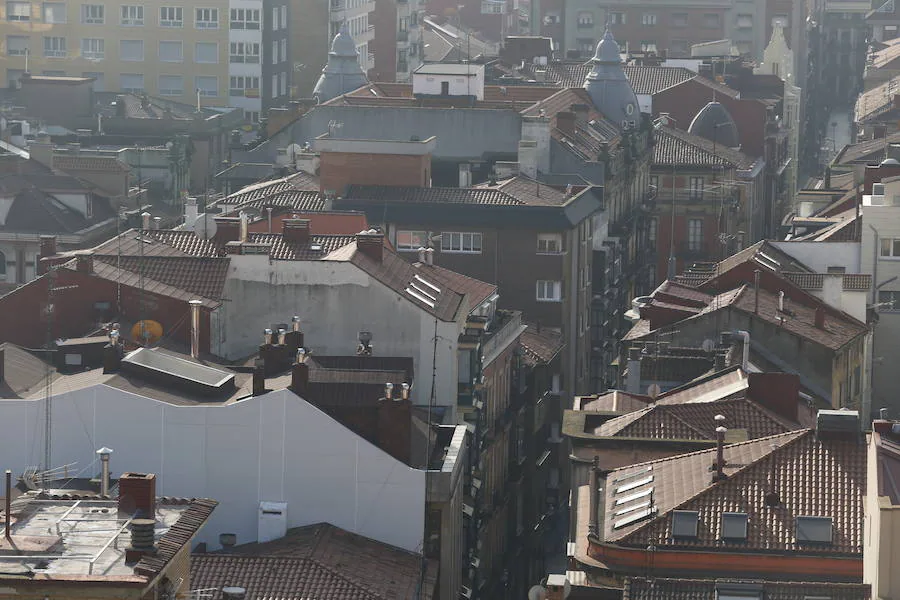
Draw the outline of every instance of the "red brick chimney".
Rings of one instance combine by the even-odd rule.
[[[817,328],[824,329],[826,320],[825,309],[820,306],[816,308],[815,317],[815,325]]]
[[[297,360],[291,370],[291,382],[290,389],[296,394],[302,397],[306,394],[308,388],[309,378],[309,366],[306,362],[306,354],[305,349],[301,348],[297,351]]]
[[[138,515],[144,518],[154,519],[156,507],[156,478],[154,474],[147,474],[127,472],[122,474],[118,481],[119,494],[118,503],[118,512],[132,516]]]
[[[49,258],[55,256],[57,252],[57,240],[56,236],[50,235],[42,235],[40,238],[40,250],[37,267],[38,276],[46,273],[51,265]]]
[[[220,243],[225,243],[234,241],[238,241],[240,237],[241,221],[239,217],[215,217],[214,221],[216,224],[216,233],[213,239]]]
[[[556,114],[556,128],[567,135],[574,135],[575,131],[576,115],[573,111],[562,111]]]
[[[89,254],[81,254],[76,256],[76,270],[81,273],[88,274],[92,274],[94,269],[93,268],[93,256]]]
[[[383,258],[384,238],[384,234],[371,228],[370,230],[361,232],[356,235],[357,248],[362,252],[377,262],[382,262]]]
[[[300,244],[305,244],[309,242],[310,234],[310,219],[300,219],[292,218],[283,220],[283,230],[282,234],[285,241]]]
[[[412,415],[407,384],[402,390],[394,390],[392,384],[388,383],[385,386],[385,397],[381,398],[377,406],[377,426],[378,446],[388,454],[407,465],[411,463],[411,421]]]

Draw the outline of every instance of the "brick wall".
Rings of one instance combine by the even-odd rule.
[[[322,152],[320,166],[320,191],[333,190],[339,196],[343,195],[347,186],[351,184],[368,185],[384,185],[429,187],[431,174],[431,155],[416,156],[385,154]]]

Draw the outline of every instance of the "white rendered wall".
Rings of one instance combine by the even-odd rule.
[[[289,391],[281,390],[226,406],[173,406],[100,384],[89,388],[57,395],[53,405],[53,465],[76,462],[82,476],[94,476],[100,471],[94,450],[105,445],[114,449],[110,467],[115,477],[124,471],[151,472],[157,475],[157,496],[211,497],[220,503],[196,540],[217,549],[219,533],[237,533],[238,543],[256,541],[260,501],[287,502],[288,528],[323,522],[412,551],[422,548],[426,474],[397,461]],[[6,432],[0,439],[0,453],[4,467],[20,474],[26,467],[40,463],[43,450],[43,400],[0,400],[0,420]]]

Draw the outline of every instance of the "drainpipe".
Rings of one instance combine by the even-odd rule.
[[[199,343],[200,315],[200,307],[202,303],[200,300],[195,299],[189,301],[191,316],[191,357],[195,359],[199,358]]]
[[[7,541],[12,545],[11,528],[11,508],[12,472],[8,468],[5,472],[5,536]]]
[[[736,336],[740,336],[743,341],[742,368],[745,372],[749,372],[749,363],[750,341],[750,333],[744,330],[734,332]]]

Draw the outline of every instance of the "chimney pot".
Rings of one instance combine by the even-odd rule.
[[[264,330],[264,344],[267,345],[271,345],[272,343],[273,335],[273,331],[271,328],[267,328],[265,329]]]
[[[401,387],[401,399],[404,400],[409,400],[410,387],[409,384],[404,382]]]
[[[425,249],[425,260],[426,264],[431,265],[433,265],[434,250],[435,249],[430,247]]]
[[[154,217],[153,218],[153,229],[156,230],[160,230],[161,218],[162,217],[156,216]]]
[[[151,214],[146,211],[141,214],[142,222],[142,229],[145,231],[150,229],[150,224]]]
[[[296,315],[292,317],[292,330],[296,332],[300,332],[301,331],[300,326],[300,317]]]
[[[393,384],[389,382],[385,384],[385,398],[389,400],[392,400]]]
[[[283,328],[279,328],[278,330],[277,339],[277,343],[280,345],[285,345],[285,338],[287,331],[287,330]]]
[[[309,366],[306,362],[306,349],[300,348],[297,353],[297,361],[293,366],[291,370],[291,387],[292,391],[301,397],[305,395],[309,381]]]
[[[135,515],[151,519],[155,518],[156,508],[156,478],[154,474],[147,474],[127,472],[122,474],[118,482],[119,491],[118,506],[119,512],[126,514]]]
[[[824,329],[826,320],[825,309],[820,306],[816,308],[815,315],[815,326],[820,329]]]
[[[109,495],[110,474],[109,467],[109,460],[113,450],[105,446],[95,452],[101,458],[101,468],[100,495],[104,497]]]
[[[425,255],[426,257],[426,248],[424,247],[419,247],[418,250],[418,259],[420,263],[424,264],[426,260]]]
[[[215,217],[214,221],[216,225],[216,232],[215,236],[216,240],[222,243],[235,242],[239,241],[240,235],[240,219],[235,217]]]

